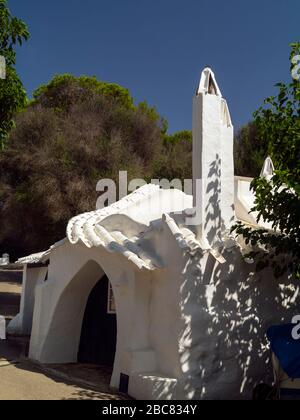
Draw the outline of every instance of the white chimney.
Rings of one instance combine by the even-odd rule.
[[[202,73],[199,86],[193,101],[193,170],[194,192],[194,205],[201,220],[198,230],[203,239],[207,239],[210,245],[220,236],[222,232],[230,228],[235,219],[234,206],[234,173],[233,150],[233,127],[226,101],[223,97],[216,81],[214,74],[210,68],[205,68]]]
[[[271,180],[274,175],[275,171],[274,165],[272,160],[271,157],[268,156],[264,162],[263,167],[260,174],[260,177],[265,178],[268,180]]]

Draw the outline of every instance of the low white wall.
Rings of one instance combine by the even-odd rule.
[[[36,286],[44,281],[47,273],[48,267],[29,267],[25,264],[23,271],[22,290],[20,306],[20,311],[18,315],[9,323],[7,330],[9,334],[25,335],[29,335],[31,334],[33,315],[35,300],[35,292]]]
[[[258,226],[270,229],[272,228],[271,224],[263,221],[262,218],[257,224],[257,220],[258,212],[250,212],[254,206],[255,202],[255,195],[251,188],[251,183],[253,178],[244,177],[238,176],[234,176],[235,213],[237,219],[253,226]]]

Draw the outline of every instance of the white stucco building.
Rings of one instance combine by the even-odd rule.
[[[255,215],[249,213],[254,201],[248,178],[234,177],[233,158],[233,128],[228,108],[211,70],[207,68],[203,71],[193,105],[193,156],[194,198],[178,190],[163,190],[154,185],[146,185],[109,207],[77,216],[69,222],[65,239],[47,251],[21,260],[24,265],[23,289],[20,314],[10,323],[9,332],[31,334],[29,358],[45,363],[66,363],[88,358],[113,365],[111,386],[117,388],[124,380],[128,382],[128,393],[136,399],[204,399],[249,398],[255,385],[264,379],[268,372],[268,351],[265,331],[270,325],[291,319],[297,310],[299,288],[287,277],[278,282],[270,270],[255,274],[255,266],[243,260],[242,254],[248,252],[243,243],[229,236],[229,228],[238,219],[257,227]],[[265,165],[263,176],[270,176],[271,165]],[[91,323],[92,333],[87,332]]]

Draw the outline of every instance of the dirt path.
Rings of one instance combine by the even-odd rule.
[[[28,363],[20,361],[14,361],[8,362],[4,359],[0,360],[0,400],[118,400],[122,398],[117,395],[105,393],[84,387],[78,386],[71,382],[66,381],[40,371]]]

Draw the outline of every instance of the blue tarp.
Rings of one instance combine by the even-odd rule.
[[[300,378],[300,340],[293,339],[292,334],[292,330],[297,325],[293,324],[284,324],[286,325],[274,326],[270,327],[267,332],[267,336],[271,344],[271,349],[278,359],[282,368],[289,377],[293,379]]]

